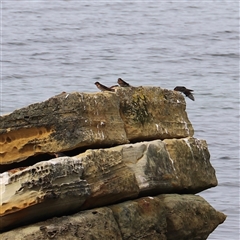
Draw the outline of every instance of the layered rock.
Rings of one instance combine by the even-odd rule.
[[[1,117],[0,121],[1,145],[1,164],[7,164],[22,161],[31,156],[46,153],[50,153],[70,150],[76,148],[85,146],[108,145],[116,145],[128,142],[124,128],[124,125],[119,112],[119,100],[115,93],[101,93],[95,94],[77,93],[71,94],[63,94],[59,96],[51,98],[45,102],[33,104],[25,108],[17,110],[8,115]]]
[[[183,97],[179,94],[172,91],[155,87],[150,87],[146,88],[140,87],[138,88],[119,88],[116,93],[110,92],[97,93],[93,94],[83,93],[63,93],[44,102],[33,104],[25,108],[19,109],[8,115],[0,117],[0,160],[1,164],[8,164],[25,160],[29,157],[45,153],[50,153],[62,151],[67,151],[81,147],[101,147],[117,145],[127,143],[134,140],[149,140],[171,138],[179,138],[193,135],[193,129],[185,111],[185,102]]]
[[[119,88],[114,92],[106,92],[94,94],[80,93],[63,93],[41,103],[36,103],[5,116],[0,117],[0,159],[1,165],[0,184],[1,195],[0,222],[0,231],[6,231],[24,225],[54,217],[80,212],[76,215],[49,220],[43,223],[0,234],[3,239],[14,239],[14,235],[35,239],[45,239],[50,238],[63,239],[103,239],[108,230],[108,239],[205,239],[218,225],[224,221],[226,216],[216,211],[201,198],[192,194],[217,185],[215,171],[211,165],[206,141],[194,138],[192,125],[189,121],[185,110],[186,106],[183,96],[176,92],[154,87]],[[50,159],[55,152],[65,152],[66,156]],[[17,161],[20,167],[16,168]],[[86,211],[97,207],[101,208]]]
[[[158,87],[139,87],[137,88],[120,88],[116,93],[120,101],[119,111],[124,124],[124,126],[128,140],[132,141],[136,141],[172,138],[181,138],[191,136],[193,136],[194,131],[185,111],[186,107],[185,101],[182,95],[176,92],[165,89],[162,89]]]
[[[155,194],[164,193],[194,193],[217,185],[215,172],[209,161],[209,153],[205,141],[198,140],[193,138],[183,138],[185,139],[158,140],[133,144],[128,144],[110,148],[91,150],[85,152],[74,157],[62,157],[38,163],[25,169],[12,173],[10,172],[2,174],[4,180],[2,196],[2,203],[1,214],[3,221],[1,228],[4,229],[32,221],[36,221],[40,219],[54,216],[56,212],[63,214],[67,212],[107,205],[126,199]],[[178,153],[179,149],[186,154],[184,156]],[[35,214],[29,214],[30,211],[35,212]],[[54,206],[49,209],[49,205]]]
[[[137,239],[156,240],[154,239],[165,240],[205,240],[208,236],[216,227],[216,226],[224,221],[227,216],[215,210],[202,198],[198,196],[192,195],[162,194],[156,197],[144,197],[139,199],[118,204],[107,207],[97,208],[80,212],[71,216],[50,219],[44,222],[39,222],[33,225],[27,227],[23,227],[6,233],[0,234],[1,240],[9,240],[30,239],[35,240],[56,239],[60,240],[71,239],[82,239],[86,240],[95,239],[114,239],[118,240]]]
[[[90,188],[86,181],[81,179],[84,168],[83,170],[82,163],[71,158],[66,158],[64,159],[54,159],[47,161],[38,163],[25,169],[14,172],[11,171],[1,174],[1,203],[0,214],[1,218],[0,231],[5,230],[34,221],[36,221],[57,215],[58,216],[78,210],[90,194]]]

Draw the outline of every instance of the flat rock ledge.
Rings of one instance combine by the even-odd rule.
[[[10,114],[0,117],[0,163],[3,165],[23,161],[31,156],[62,151],[69,151],[73,149],[84,147],[87,148],[113,146],[128,143],[133,141],[154,140],[156,139],[177,138],[192,136],[194,131],[185,111],[186,105],[183,96],[176,92],[155,87],[140,87],[136,88],[119,88],[116,92],[84,93],[64,93],[51,98],[45,102],[33,104],[25,108],[17,110]]]
[[[217,185],[217,181],[214,168],[211,165],[209,159],[210,155],[205,141],[190,137],[190,138],[167,140],[157,140],[132,144],[127,144],[105,149],[89,150],[74,157],[61,157],[41,162],[21,170],[11,171],[6,172],[1,175],[2,183],[2,195],[1,218],[2,220],[1,229],[7,229],[33,221],[55,216],[55,214],[61,215],[82,209],[89,209],[94,207],[107,205],[128,199],[140,196],[154,195],[162,193],[196,193],[200,191]],[[179,149],[184,153],[179,153]]]
[[[217,186],[215,171],[210,162],[210,156],[206,141],[194,138],[194,131],[186,113],[186,104],[184,98],[180,93],[155,87],[119,88],[114,92],[107,92],[91,94],[83,93],[62,93],[44,102],[31,105],[4,116],[0,117],[0,192],[1,196],[0,219],[0,239],[144,239],[205,239],[220,224],[225,221],[226,215],[215,210],[203,199],[195,194],[209,188]],[[55,152],[64,152],[66,156],[52,158]]]
[[[217,225],[221,223],[225,220],[226,216],[212,208],[202,197],[194,195],[163,194],[153,197],[144,197],[134,200],[128,201],[118,204],[100,208],[95,208],[90,210],[86,210],[70,216],[66,216],[59,218],[54,218],[25,227],[22,227],[12,231],[0,234],[1,240],[11,240],[28,239],[35,240],[56,239],[60,240],[81,239],[87,240],[94,239],[112,239],[121,240],[125,239],[172,240],[204,240],[208,238],[209,234],[215,229]]]

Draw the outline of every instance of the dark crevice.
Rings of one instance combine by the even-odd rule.
[[[29,157],[23,161],[11,163],[12,164],[6,164],[0,165],[0,173],[2,173],[10,170],[17,169],[25,168],[33,165],[39,162],[46,161],[47,161],[55,157],[54,153],[42,153],[44,154],[40,154],[33,156]],[[68,151],[62,151],[61,153],[65,155],[70,157],[75,156],[84,152],[87,150],[93,149],[100,149],[113,147],[118,145],[105,145],[95,144],[95,145],[83,147],[76,148]],[[129,144],[132,144],[140,142],[145,141],[162,140],[170,138],[168,137],[161,139],[155,139],[147,137],[142,137],[140,138],[131,139],[131,140]]]
[[[39,154],[34,156],[28,157],[28,158],[24,160],[19,162],[15,162],[10,164],[0,164],[0,173],[1,173],[12,170],[13,172],[18,169],[20,170],[27,167],[31,166],[35,164],[43,161],[47,161],[51,159],[56,158],[54,154],[55,153],[42,153],[44,154]],[[66,151],[62,151],[61,153],[66,156],[72,157],[85,152],[87,150],[94,149],[107,148],[112,147],[114,146],[104,145],[95,145],[91,146],[83,147],[76,148],[72,150]]]

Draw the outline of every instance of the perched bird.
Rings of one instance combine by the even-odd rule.
[[[99,89],[102,91],[116,91],[114,89],[107,87],[98,82],[95,82],[95,84],[98,88]]]
[[[122,87],[130,87],[132,86],[120,78],[118,78],[118,84]]]
[[[176,91],[178,91],[184,93],[185,95],[186,96],[192,100],[194,101],[195,100],[193,94],[191,92],[195,90],[187,89],[186,87],[182,86],[177,86],[173,89]]]

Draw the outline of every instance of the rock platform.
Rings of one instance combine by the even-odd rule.
[[[206,239],[215,228],[225,220],[226,216],[212,208],[204,199],[194,194],[217,185],[215,171],[210,162],[210,155],[206,141],[194,137],[194,130],[187,116],[185,99],[180,93],[157,87],[138,87],[122,88],[118,87],[115,92],[87,93],[62,93],[41,103],[36,103],[0,117],[0,164],[1,170],[0,179],[1,189],[0,235],[1,239],[18,239],[30,238],[35,239],[174,239]],[[61,156],[54,158],[60,152]]]

